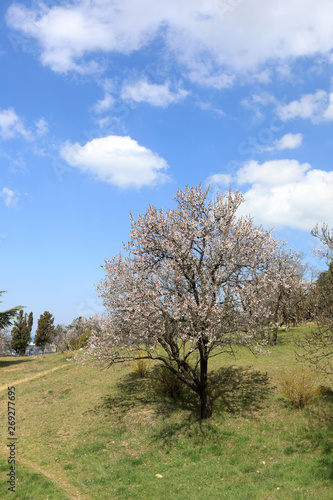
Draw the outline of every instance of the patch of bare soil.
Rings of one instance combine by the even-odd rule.
[[[64,367],[67,365],[62,365],[64,366],[59,366],[43,372],[40,372],[34,375],[15,381],[11,382],[11,384],[10,385],[15,387],[17,385],[24,382],[28,382],[29,381],[43,376],[49,373]],[[0,386],[0,391],[6,390],[8,386],[8,384],[6,384]]]

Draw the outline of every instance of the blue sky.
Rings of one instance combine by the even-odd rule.
[[[1,309],[21,304],[34,313],[36,328],[38,316],[47,309],[55,316],[55,322],[68,324],[76,317],[102,311],[94,286],[104,276],[101,267],[105,258],[117,254],[127,240],[130,227],[129,211],[135,216],[145,211],[149,204],[171,208],[176,189],[201,183],[223,192],[231,186],[245,194],[242,212],[253,215],[256,222],[274,230],[276,236],[287,238],[288,245],[303,250],[306,262],[315,263],[310,251],[318,244],[309,233],[316,223],[333,225],[333,79],[333,5],[331,0],[194,0],[86,0],[14,2],[3,0],[0,6],[0,220],[1,290],[7,290]]]

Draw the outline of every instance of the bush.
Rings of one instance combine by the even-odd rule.
[[[321,388],[318,384],[318,380],[315,374],[303,366],[285,370],[279,374],[276,378],[277,385],[280,393],[290,402],[293,407],[300,409],[304,408],[307,405],[314,399],[322,396],[322,392]]]
[[[180,399],[183,395],[185,387],[184,388],[184,383],[180,381],[174,373],[166,367],[160,365],[155,367],[152,371],[151,376],[152,385],[155,390],[159,393],[174,399]]]
[[[137,359],[139,360],[135,360],[131,363],[135,372],[137,373],[140,378],[146,378],[148,375],[150,368],[150,364],[149,360],[145,359]]]

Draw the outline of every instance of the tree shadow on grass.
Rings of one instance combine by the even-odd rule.
[[[313,401],[313,404],[310,404],[307,409],[309,416],[309,422],[315,426],[319,426],[319,427],[324,433],[326,432],[330,434],[332,442],[332,449],[333,447],[333,391],[331,387],[325,386],[320,386],[320,396]]]
[[[0,362],[0,369],[8,367],[12,365],[25,363],[26,362],[32,361],[33,360],[28,358],[30,357],[8,357],[8,359],[1,359]]]
[[[210,373],[209,378],[213,408],[213,417],[217,415],[220,416],[226,413],[247,416],[260,410],[264,405],[273,388],[270,384],[267,375],[251,369],[232,367],[226,367]],[[178,406],[184,408],[187,403],[187,409],[193,410],[183,414],[179,421],[166,420],[163,424],[154,430],[152,438],[153,439],[162,443],[167,447],[176,442],[181,435],[187,435],[188,437],[195,436],[197,440],[203,443],[207,440],[212,440],[216,439],[218,433],[219,437],[227,432],[221,429],[208,420],[202,421],[200,418],[200,403],[198,398],[192,391],[188,391],[181,401],[177,402]]]
[[[101,403],[94,408],[86,412],[102,413],[108,416],[114,416],[120,419],[126,416],[130,412],[135,409],[138,411],[143,408],[151,407],[158,403],[157,399],[152,391],[146,378],[141,378],[135,373],[126,374],[117,384],[114,393],[115,394],[103,395]]]
[[[185,422],[179,425],[188,425],[189,420],[200,421],[200,404],[199,397],[192,391],[185,387],[179,396],[175,398],[169,397],[157,391],[152,378],[139,378],[135,372],[123,377],[118,383],[114,394],[104,396],[100,404],[88,412],[100,413],[122,419],[129,413],[135,411],[139,412],[147,409],[152,409],[154,413],[164,418],[181,411],[185,412]],[[213,408],[213,414],[229,413],[236,414],[255,412],[262,408],[264,401],[272,391],[267,374],[263,374],[257,371],[244,368],[228,367],[209,373],[209,382],[211,389]],[[171,433],[176,429],[170,429]],[[173,424],[178,428],[178,424]]]
[[[117,384],[113,394],[109,394],[102,397],[100,404],[88,410],[84,413],[96,413],[115,418],[120,421],[130,413],[135,411],[139,414],[141,411],[149,409],[164,418],[182,410],[186,410],[199,415],[200,409],[196,394],[184,387],[181,397],[171,398],[164,395],[159,392],[154,385],[154,379],[150,376],[141,379],[136,373],[130,373],[122,378]]]
[[[256,412],[264,406],[266,400],[273,390],[266,372],[262,374],[260,371],[239,367],[223,367],[216,371],[212,372],[209,377],[212,395],[213,407],[213,411],[220,413],[225,412],[235,414],[239,414],[244,413],[248,414]]]

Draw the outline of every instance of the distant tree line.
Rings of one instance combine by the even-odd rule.
[[[91,335],[92,331],[97,332],[101,330],[99,322],[98,314],[88,319],[80,316],[72,321],[72,323],[66,326],[60,324],[54,325],[54,316],[48,311],[46,311],[39,317],[34,340],[34,344],[42,349],[44,354],[47,345],[54,344],[57,350],[62,351],[71,350],[75,351],[86,346]],[[9,355],[14,352],[18,355],[25,355],[26,349],[32,339],[33,313],[24,313],[22,306],[18,306],[9,310],[0,313],[0,355]]]
[[[63,352],[67,350],[71,350],[75,351],[86,347],[92,334],[92,331],[97,332],[101,331],[101,325],[97,314],[88,319],[81,316],[75,319],[71,324],[66,326],[58,324],[55,329],[54,343],[57,349]]]

